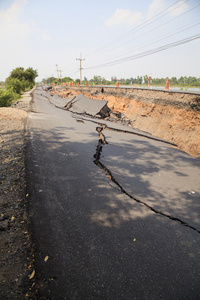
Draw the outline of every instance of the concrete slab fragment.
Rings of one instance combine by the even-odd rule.
[[[103,100],[97,100],[91,99],[87,97],[82,94],[80,94],[72,101],[71,106],[69,110],[76,113],[82,114],[86,114],[94,116],[99,115],[103,117],[104,117],[109,114],[109,109],[107,106],[107,101]]]
[[[71,97],[70,99],[62,98],[56,94],[54,96],[50,96],[49,99],[49,101],[57,107],[62,108],[63,108],[71,101]]]

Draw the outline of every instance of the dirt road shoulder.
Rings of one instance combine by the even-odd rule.
[[[32,249],[31,236],[29,230],[29,223],[27,213],[27,202],[25,174],[25,142],[24,138],[25,130],[25,124],[30,107],[31,95],[32,90],[24,94],[22,99],[18,100],[12,107],[6,108],[0,108],[0,146],[1,150],[0,185],[0,259],[0,299],[29,299],[31,296],[31,288],[33,284],[29,278],[33,270],[34,255]]]

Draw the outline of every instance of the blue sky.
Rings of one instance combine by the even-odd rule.
[[[133,0],[97,0],[93,1],[89,0],[82,1],[76,0],[0,0],[0,81],[8,77],[13,68],[20,67],[32,67],[38,70],[39,76],[36,80],[41,80],[50,76],[57,76],[56,65],[62,70],[62,77],[69,76],[74,79],[79,78],[79,62],[75,59],[80,57],[80,52],[85,59],[82,64],[83,70],[83,77],[90,79],[96,74],[109,79],[113,76],[120,78],[126,78],[147,75],[154,77],[191,76],[200,77],[200,38],[188,43],[146,56],[119,63],[119,60],[136,55],[143,56],[144,52],[159,48],[193,36],[200,36],[200,0],[147,0],[143,1]],[[117,62],[102,68],[103,64],[113,62]]]

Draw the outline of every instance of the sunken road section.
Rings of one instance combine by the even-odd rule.
[[[168,141],[177,145],[180,150],[184,151],[193,156],[200,157],[200,95],[185,92],[179,93],[168,91],[163,91],[140,89],[114,88],[99,87],[48,87],[50,94],[54,97],[59,95],[62,99],[62,103],[74,99],[74,104],[78,105],[75,99],[81,94],[90,99],[101,101],[107,101],[106,113],[103,117],[109,118],[110,121],[117,122],[147,132],[157,137]]]

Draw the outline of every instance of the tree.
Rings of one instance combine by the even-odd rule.
[[[171,77],[173,78],[169,79],[169,83],[173,85],[177,85],[178,83],[178,81],[176,77]]]
[[[65,83],[69,82],[72,82],[74,80],[70,77],[64,77],[62,80],[62,82],[67,82]]]
[[[18,94],[22,94],[20,93],[23,92],[24,89],[23,82],[16,78],[10,78],[7,82],[7,86],[6,84],[7,90],[11,90],[10,91]]]
[[[30,89],[35,85],[35,79],[38,75],[36,70],[31,69],[33,68],[29,68],[25,70],[24,69],[23,67],[19,67],[11,71],[9,78],[7,78],[5,82],[5,87],[7,87],[3,90],[1,90],[0,97],[0,106],[9,106],[18,99],[19,99],[21,95],[25,90]]]
[[[138,84],[142,84],[142,76],[137,76],[136,84],[137,83]]]
[[[112,76],[111,79],[112,82],[116,82],[117,81],[117,77],[116,76]]]
[[[27,89],[31,89],[35,84],[35,79],[38,75],[37,70],[34,70],[30,67],[27,69],[25,71],[23,67],[19,67],[11,71],[10,75],[6,80],[6,86],[7,88],[17,92],[19,94]]]
[[[23,76],[24,74],[24,80],[28,82],[33,85],[35,84],[35,79],[38,75],[37,70],[33,70],[33,68],[30,68],[29,66],[29,68],[25,70]]]
[[[143,77],[145,85],[146,84],[148,84],[148,76],[146,75],[144,76]]]
[[[126,79],[125,81],[125,85],[129,85],[131,83],[130,79]]]
[[[11,71],[10,76],[5,80],[8,80],[14,78],[19,79],[20,81],[24,80],[24,69],[23,67],[19,67]]]
[[[184,85],[184,77],[182,75],[178,80],[178,82],[180,85]]]

